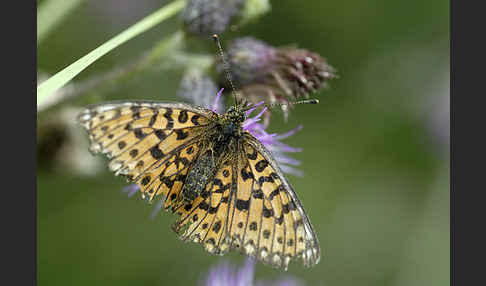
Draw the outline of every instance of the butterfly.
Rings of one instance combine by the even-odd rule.
[[[165,209],[179,215],[172,228],[183,241],[199,242],[209,253],[222,255],[231,250],[237,250],[259,260],[268,265],[286,270],[290,261],[299,259],[308,267],[318,264],[320,257],[319,244],[313,228],[299,199],[271,154],[258,139],[242,128],[248,106],[243,104],[232,106],[222,115],[208,109],[187,104],[145,101],[124,101],[92,105],[83,109],[76,120],[88,131],[91,152],[104,154],[110,159],[109,168],[117,175],[123,175],[130,181],[138,184],[142,197],[149,202],[161,198]]]

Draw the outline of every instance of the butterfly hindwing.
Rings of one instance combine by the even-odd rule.
[[[187,207],[187,209],[181,210],[181,217],[176,223],[176,231],[180,233],[182,240],[191,240],[202,244],[208,252],[215,254],[224,254],[228,249],[228,247],[222,247],[225,238],[226,232],[225,228],[228,217],[229,205],[231,198],[234,172],[232,164],[228,160],[221,163],[212,181],[208,183],[205,189],[198,198],[196,198],[192,204]]]
[[[280,170],[269,152],[256,139],[250,138],[244,145],[245,154],[249,164],[251,173],[251,179],[255,182],[249,204],[249,227],[255,230],[249,232],[256,244],[257,257],[268,264],[278,267],[287,267],[289,261],[294,258],[301,258],[305,266],[311,266],[319,262],[320,256],[320,251],[318,242],[313,229],[298,198]],[[252,212],[259,214],[252,217]],[[260,224],[256,219],[260,218]]]
[[[171,205],[174,211],[181,203],[182,199],[181,194],[181,190],[191,166],[199,155],[201,148],[200,141],[195,142],[187,145],[175,152],[162,162],[143,174],[137,182],[143,197],[150,202],[156,197],[162,196],[164,209],[168,209]]]

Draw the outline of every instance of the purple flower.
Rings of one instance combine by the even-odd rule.
[[[136,192],[140,190],[139,186],[136,184],[131,184],[129,185],[124,187],[121,192],[123,193],[127,193],[128,195],[128,197],[132,197]],[[151,218],[154,219],[156,214],[159,212],[162,207],[163,203],[163,200],[159,200],[155,205],[151,214]]]
[[[128,197],[132,197],[139,189],[138,185],[136,184],[130,184],[132,185],[125,186],[122,190],[121,192],[123,193],[127,193],[128,195]]]
[[[303,128],[301,125],[283,134],[279,135],[275,133],[270,134],[265,131],[268,126],[268,121],[263,123],[259,123],[262,115],[267,111],[267,107],[265,107],[254,117],[248,118],[243,124],[243,129],[248,131],[260,141],[272,154],[274,158],[278,163],[283,172],[294,175],[303,176],[303,172],[289,165],[298,166],[302,163],[301,162],[284,154],[286,153],[297,152],[301,152],[302,148],[291,147],[280,141],[291,136]],[[252,108],[247,111],[247,117],[259,106],[263,104],[263,100],[252,107]]]
[[[288,275],[274,282],[266,281],[254,281],[255,260],[252,258],[247,258],[244,265],[239,270],[233,265],[226,261],[223,262],[216,266],[211,267],[209,273],[204,282],[203,286],[254,286],[252,285],[261,286],[303,286],[304,284],[293,277]]]

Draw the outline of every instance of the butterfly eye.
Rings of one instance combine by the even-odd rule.
[[[246,119],[246,113],[245,115],[244,113],[240,115],[239,120],[240,122],[244,122]]]

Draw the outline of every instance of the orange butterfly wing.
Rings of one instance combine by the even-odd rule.
[[[187,173],[191,164],[197,157],[200,147],[199,143],[203,138],[205,131],[212,126],[215,115],[208,110],[178,103],[159,103],[146,101],[138,102],[118,102],[88,106],[78,115],[78,121],[88,132],[91,143],[90,150],[96,153],[104,153],[110,160],[109,167],[116,175],[120,174],[126,176],[128,180],[139,184],[142,194],[150,201],[157,195],[163,194],[170,198],[174,193],[177,197],[183,182],[183,178]],[[170,201],[166,199],[166,208]]]

